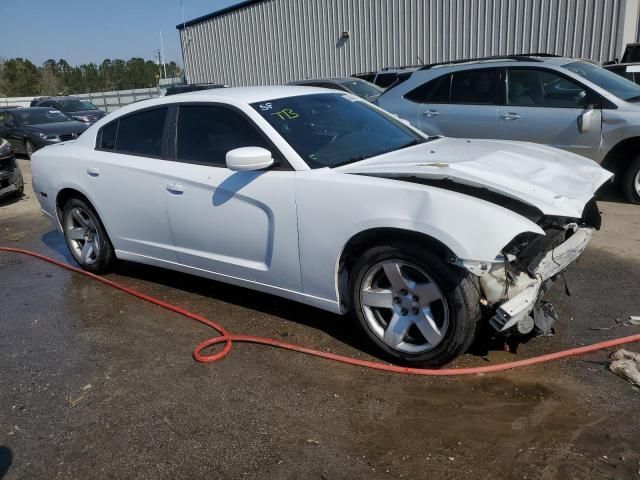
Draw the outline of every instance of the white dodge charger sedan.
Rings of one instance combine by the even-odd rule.
[[[86,271],[107,272],[117,259],[151,264],[274,294],[338,313],[354,312],[364,334],[390,359],[408,364],[441,365],[453,359],[471,344],[481,321],[506,334],[548,333],[555,318],[551,307],[541,299],[554,278],[581,254],[601,220],[593,194],[612,175],[591,160],[545,146],[513,142],[429,137],[380,109],[349,94],[308,87],[253,87],[195,92],[136,103],[103,117],[76,140],[44,148],[33,156],[33,185],[43,210],[63,234],[74,258]]]

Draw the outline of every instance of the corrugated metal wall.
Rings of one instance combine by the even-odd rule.
[[[189,82],[224,82],[234,85],[272,84],[313,77],[344,76],[389,66],[407,65],[507,53],[545,52],[604,61],[620,55],[624,43],[635,40],[638,14],[638,0],[265,0],[180,29],[186,75]],[[349,31],[349,39],[340,38],[343,31]],[[629,15],[633,16],[633,28],[629,28]]]

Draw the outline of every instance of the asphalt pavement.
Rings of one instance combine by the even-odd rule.
[[[0,479],[141,478],[275,479],[470,478],[531,479],[640,478],[640,391],[608,371],[607,351],[504,373],[467,377],[426,378],[376,372],[266,347],[239,344],[222,362],[198,365],[190,356],[194,346],[212,333],[205,327],[57,267],[13,254],[0,253]],[[571,297],[559,282],[549,294],[560,316],[554,337],[536,338],[507,353],[497,344],[480,344],[452,366],[485,365],[523,358],[640,332],[640,327],[621,326],[628,315],[640,315],[640,206],[627,205],[610,192],[601,203],[603,227],[581,258],[566,274]],[[352,320],[278,298],[195,277],[125,262],[107,277],[213,319],[234,332],[268,336],[360,358],[375,359],[352,327]],[[29,161],[19,160],[28,184],[25,198],[0,201],[0,245],[28,248],[72,263],[61,236],[41,214],[30,186]],[[640,344],[627,347],[640,352]]]

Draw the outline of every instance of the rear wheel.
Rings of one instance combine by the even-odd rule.
[[[445,364],[464,352],[472,343],[480,313],[479,297],[477,288],[469,274],[448,264],[435,254],[409,244],[376,247],[369,250],[357,261],[352,270],[350,292],[356,316],[363,331],[378,349],[393,360],[408,364],[438,366]]]
[[[73,198],[67,201],[63,209],[62,222],[65,240],[70,251],[77,263],[85,270],[95,273],[105,273],[113,267],[116,259],[114,249],[96,212],[87,202],[78,198]]]
[[[640,155],[635,158],[635,159],[629,166],[622,179],[624,192],[627,199],[630,203],[640,204]]]
[[[32,155],[35,151],[36,150],[34,145],[31,141],[27,139],[25,142],[25,150],[29,159],[31,159]]]

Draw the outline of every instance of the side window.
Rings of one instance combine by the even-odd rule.
[[[116,135],[118,124],[118,122],[116,121],[102,128],[101,138],[100,141],[99,148],[112,150],[115,149]]]
[[[178,117],[177,134],[177,159],[182,161],[202,163],[214,166],[226,167],[226,153],[236,148],[251,146],[269,148],[265,141],[255,128],[242,116],[238,113],[229,109],[215,106],[180,106]]]
[[[404,97],[409,100],[419,103],[448,103],[449,101],[451,75],[443,75],[422,85],[404,95]]]
[[[165,121],[167,114],[167,108],[158,108],[160,109],[149,110],[120,119],[117,131],[117,137],[115,147],[117,151],[148,156],[161,156],[162,150],[162,144]]]
[[[507,104],[517,106],[530,106],[556,108],[583,108],[587,106],[588,98],[586,89],[577,83],[553,72],[549,71],[530,69],[509,69],[507,84]]]
[[[497,104],[497,96],[499,81],[499,70],[474,70],[455,72],[452,75],[451,88],[451,103],[460,104],[469,104],[490,105]]]

